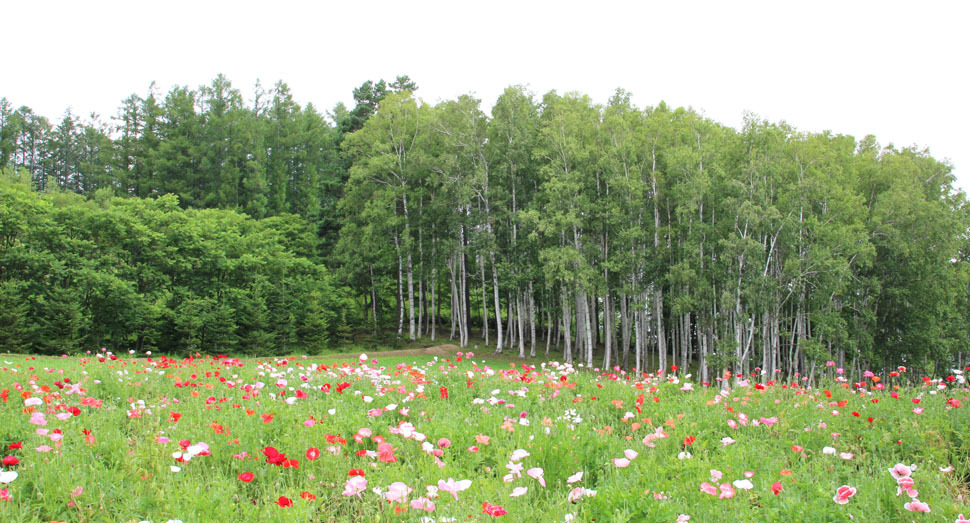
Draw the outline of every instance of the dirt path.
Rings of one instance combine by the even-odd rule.
[[[409,356],[421,356],[425,355],[438,356],[452,356],[457,352],[462,350],[459,346],[451,344],[447,344],[417,349],[396,350],[386,351],[363,352],[370,358]],[[348,353],[336,355],[326,355],[325,358],[352,358],[359,357],[360,353]]]

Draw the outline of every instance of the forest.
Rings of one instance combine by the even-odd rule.
[[[591,367],[633,369],[691,369],[703,383],[734,374],[815,378],[840,372],[852,381],[865,370],[907,366],[933,375],[970,357],[970,216],[949,164],[916,147],[900,147],[830,132],[814,133],[747,115],[741,129],[725,126],[690,108],[637,107],[621,88],[603,105],[580,93],[536,95],[523,86],[509,86],[490,109],[470,95],[428,105],[411,79],[367,81],[353,91],[355,107],[338,104],[329,112],[296,101],[286,83],[257,87],[248,99],[221,74],[208,85],[130,95],[112,117],[65,115],[55,122],[2,98],[0,114],[0,352],[59,354],[98,349],[267,355],[322,351],[372,332],[393,340],[453,340],[462,347],[480,343],[497,352],[548,356]]]

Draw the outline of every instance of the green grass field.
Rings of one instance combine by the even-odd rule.
[[[970,516],[970,390],[959,372],[915,381],[922,387],[896,387],[902,376],[873,376],[858,384],[830,382],[810,391],[789,383],[733,382],[730,391],[705,387],[683,374],[632,375],[456,351],[445,355],[386,354],[361,360],[354,355],[240,360],[200,356],[184,359],[93,356],[58,358],[0,355],[0,483],[0,521],[477,521],[498,518],[510,521],[957,521],[961,514]]]

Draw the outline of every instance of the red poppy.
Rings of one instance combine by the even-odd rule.
[[[350,469],[347,475],[351,477],[354,476],[358,476],[365,477],[365,472],[361,469]]]
[[[2,463],[3,466],[11,466],[16,465],[20,463],[20,461],[17,457],[13,456],[7,456],[3,458]]]
[[[772,491],[774,495],[778,495],[783,489],[781,482],[776,481],[771,487],[771,491]]]
[[[276,502],[280,507],[290,507],[293,505],[293,501],[290,499],[284,496],[280,496]]]
[[[244,482],[252,482],[254,479],[254,474],[251,472],[244,472],[244,473],[239,474],[238,479]]]
[[[23,443],[21,442],[14,442],[16,443],[11,443],[8,447],[9,450],[22,449],[23,447]]]
[[[281,465],[285,463],[287,459],[285,455],[281,453],[273,447],[269,446],[264,448],[262,452],[267,458],[266,462],[270,464],[277,465]]]
[[[792,445],[792,450],[796,453],[800,453],[803,451],[803,447],[799,445]]]
[[[320,452],[319,449],[315,448],[311,448],[306,451],[306,458],[311,461],[315,460],[316,459],[320,456]]]
[[[316,499],[316,496],[309,492],[305,491],[300,494],[300,497],[306,500],[310,500],[311,501]]]
[[[507,514],[507,512],[502,506],[498,505],[493,505],[483,501],[482,507],[483,507],[482,513],[495,517],[501,516]]]

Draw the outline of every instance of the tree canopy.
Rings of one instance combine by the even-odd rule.
[[[284,82],[256,91],[250,103],[220,74],[210,85],[128,96],[110,122],[67,114],[57,123],[0,99],[0,163],[6,171],[0,191],[0,288],[0,349],[54,353],[101,345],[266,353],[324,345],[354,329],[395,329],[403,339],[449,336],[465,346],[474,336],[499,351],[561,351],[564,361],[645,371],[677,365],[696,367],[703,382],[739,372],[812,377],[842,367],[848,374],[872,366],[941,366],[966,357],[970,332],[967,205],[948,164],[919,149],[880,145],[875,138],[804,132],[748,114],[742,129],[729,128],[692,110],[665,105],[637,108],[623,89],[601,106],[584,94],[549,92],[540,98],[521,86],[508,87],[488,113],[472,95],[429,105],[416,96],[412,79],[368,81],[352,91],[357,106],[322,114],[311,104],[299,105]]]

